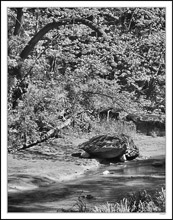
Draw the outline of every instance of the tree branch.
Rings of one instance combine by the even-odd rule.
[[[91,21],[84,19],[79,18],[76,18],[72,19],[64,19],[57,22],[53,22],[48,24],[39,31],[28,43],[21,53],[20,56],[22,59],[26,59],[29,54],[37,43],[48,31],[52,29],[59,28],[59,26],[72,24],[76,23],[83,24],[89,27],[93,30],[95,31],[104,38],[106,39],[107,37],[106,33],[99,27],[91,22]]]
[[[32,147],[38,144],[46,141],[51,138],[58,137],[60,137],[60,135],[58,135],[59,131],[60,130],[65,127],[66,127],[71,123],[71,119],[67,119],[66,121],[59,126],[55,128],[50,130],[45,136],[45,137],[32,143],[27,145],[23,145],[22,147],[17,149],[16,151],[19,151],[27,149]]]

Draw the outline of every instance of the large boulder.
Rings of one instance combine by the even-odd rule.
[[[124,154],[127,160],[129,160],[133,159],[139,155],[139,150],[135,144],[130,136],[123,134],[119,134],[117,135],[102,135],[96,136],[90,139],[90,140],[79,145],[79,148],[85,151],[85,153],[81,155],[85,157],[98,158],[108,159],[115,158],[121,158]]]

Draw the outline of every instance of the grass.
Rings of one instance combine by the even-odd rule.
[[[129,134],[136,133],[136,127],[133,123],[129,122],[116,121],[112,121],[106,122],[108,121],[104,121],[100,122],[96,122],[92,124],[92,127],[93,131],[96,135],[103,134],[109,134],[122,133]]]
[[[86,138],[87,136],[90,138],[97,135],[107,134],[112,135],[116,133],[117,134],[123,133],[132,136],[141,135],[150,136],[155,138],[159,136],[161,137],[165,136],[165,131],[160,130],[157,128],[151,128],[143,127],[143,129],[139,130],[137,130],[136,125],[132,122],[130,120],[130,122],[119,120],[110,120],[109,122],[105,120],[103,120],[99,122],[97,121],[92,121],[91,125],[91,129],[89,131],[85,130],[81,130],[81,129],[77,127],[68,129],[67,133],[70,135],[77,137],[85,136]]]
[[[111,134],[109,135],[115,134],[124,133],[128,135],[132,136],[137,133],[139,134],[143,134],[149,136],[155,137],[160,136],[165,136],[165,132],[163,129],[159,129],[153,126],[153,127],[150,126],[144,123],[139,126],[137,126],[132,122],[131,121],[117,120],[110,119],[109,121],[105,120],[99,121],[101,122],[96,121],[92,121],[91,124],[90,130],[84,129],[84,130],[79,127],[75,127],[70,129],[72,133],[73,133],[80,136],[84,134],[88,134],[90,136],[98,135],[103,134]]]
[[[99,206],[95,206],[92,210],[92,212],[99,212],[110,213],[108,212],[124,213],[135,212],[140,213],[144,213],[161,212],[165,212],[165,207],[166,193],[164,189],[162,187],[161,191],[157,192],[156,191],[154,195],[149,194],[145,189],[144,191],[135,193],[135,194],[128,198],[124,198],[119,202],[117,202],[113,204],[108,202],[104,205]]]
[[[126,198],[124,198],[118,202],[114,203],[110,203],[108,202],[105,204],[92,207],[87,207],[87,204],[85,200],[85,196],[79,196],[77,202],[74,204],[73,209],[67,211],[70,212],[82,212],[103,213],[146,213],[161,212],[165,212],[165,210],[166,192],[162,187],[160,191],[155,191],[154,193],[150,194],[145,190],[138,192],[137,192]]]
[[[116,121],[115,120],[107,122],[108,121],[104,120],[100,122],[92,122],[91,129],[88,133],[88,131],[82,131],[79,129],[70,127],[69,129],[65,131],[66,133],[66,135],[78,138],[90,138],[97,135],[109,134],[110,135],[124,133],[132,136],[136,134],[136,127],[132,122],[128,122]]]

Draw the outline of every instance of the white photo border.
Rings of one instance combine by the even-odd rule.
[[[117,219],[172,219],[172,1],[1,1],[1,99],[2,103],[1,108],[1,176],[1,209],[2,219]],[[116,213],[99,213],[51,213],[8,213],[7,208],[7,147],[7,7],[18,7],[24,7],[91,7],[166,7],[166,214],[156,213],[151,213],[147,214],[135,213],[124,214]]]

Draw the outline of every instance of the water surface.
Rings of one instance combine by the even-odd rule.
[[[160,156],[160,157],[143,160],[129,161],[125,163],[111,164],[110,166],[106,165],[103,165],[98,169],[94,171],[90,171],[86,172],[83,176],[74,180],[63,182],[53,182],[48,185],[43,185],[35,189],[18,192],[9,192],[8,197],[8,212],[61,212],[61,209],[68,209],[72,208],[76,204],[80,204],[78,197],[82,198],[81,203],[83,200],[88,207],[108,202],[115,202],[133,193],[144,189],[150,191],[160,190],[165,184],[165,160],[164,156]],[[104,170],[109,170],[109,174],[103,175]]]

